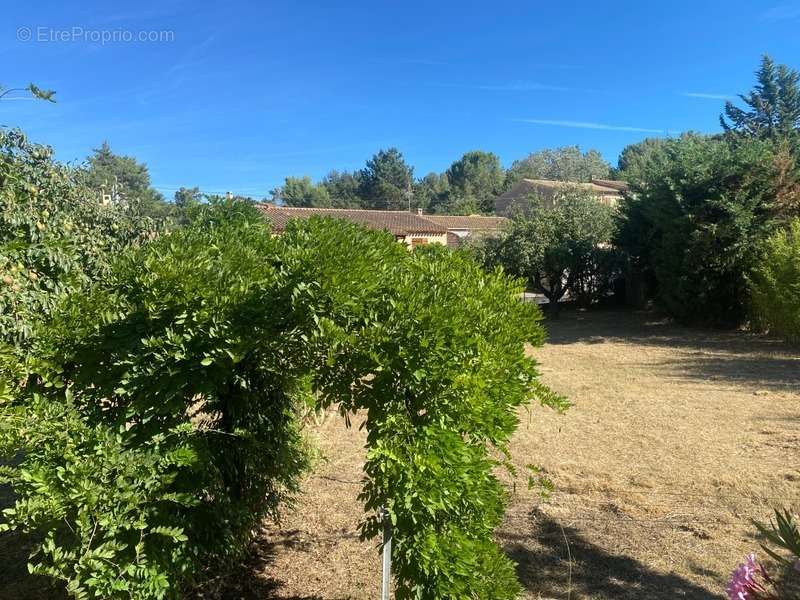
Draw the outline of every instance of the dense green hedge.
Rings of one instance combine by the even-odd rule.
[[[746,318],[748,302],[747,274],[757,261],[759,246],[789,209],[781,203],[787,201],[797,176],[792,162],[782,149],[771,142],[751,139],[735,140],[687,134],[680,138],[664,141],[653,154],[646,170],[637,173],[631,180],[632,192],[621,207],[621,225],[615,243],[626,252],[635,278],[654,282],[656,299],[664,309],[681,320],[722,325],[737,325]]]
[[[800,219],[794,219],[786,229],[779,230],[766,241],[758,261],[749,278],[751,295],[751,302],[754,320],[758,326],[795,342],[800,341]]]
[[[295,399],[309,380],[322,406],[337,403],[344,414],[365,410],[369,449],[362,498],[367,512],[362,534],[373,538],[381,528],[374,511],[385,505],[395,526],[397,598],[513,598],[519,589],[512,564],[491,539],[501,519],[506,494],[493,473],[519,420],[515,409],[533,399],[560,409],[564,402],[537,383],[534,361],[525,355],[525,344],[543,341],[537,308],[519,301],[521,286],[499,273],[487,274],[466,257],[438,247],[409,253],[390,236],[338,221],[320,220],[292,224],[281,237],[272,236],[262,217],[248,204],[228,203],[204,209],[192,225],[125,254],[90,293],[67,300],[37,338],[35,368],[23,400],[5,404],[0,423],[2,454],[25,453],[20,467],[3,469],[19,496],[17,506],[6,514],[7,526],[45,533],[43,551],[34,558],[37,571],[65,580],[76,598],[173,598],[211,572],[240,558],[255,525],[291,498],[309,458],[296,421]]]

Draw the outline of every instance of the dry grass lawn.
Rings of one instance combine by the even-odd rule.
[[[539,463],[556,483],[556,493],[545,503],[519,479],[505,520],[497,538],[515,561],[528,598],[722,598],[726,578],[745,553],[759,550],[750,519],[768,519],[772,505],[800,505],[800,353],[776,341],[739,332],[717,332],[679,327],[644,312],[566,312],[560,321],[547,323],[551,338],[545,347],[534,350],[546,383],[575,403],[563,417],[538,407],[526,413],[511,446],[516,464]],[[379,598],[379,560],[374,544],[359,542],[355,531],[362,513],[357,498],[363,455],[363,435],[355,428],[345,429],[340,418],[332,413],[312,432],[325,457],[314,475],[305,481],[303,497],[280,525],[266,527],[248,565],[205,597],[311,599]],[[14,594],[0,583],[0,598],[25,597]]]

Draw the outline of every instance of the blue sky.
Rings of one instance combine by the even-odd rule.
[[[766,51],[776,60],[800,68],[800,2],[734,0],[647,2],[640,0],[595,1],[393,2],[370,1],[218,2],[175,0],[124,2],[62,1],[8,2],[0,28],[1,82],[5,87],[32,82],[57,90],[57,105],[21,100],[0,102],[0,124],[22,127],[33,140],[53,145],[60,160],[81,161],[105,139],[117,153],[130,154],[147,163],[155,186],[170,197],[178,186],[198,186],[209,192],[233,191],[262,198],[287,175],[320,177],[332,169],[357,169],[380,147],[398,146],[419,175],[442,170],[468,149],[495,151],[506,165],[536,149],[575,144],[599,149],[613,164],[624,145],[643,138],[688,130],[714,132],[725,97],[750,89],[760,55]],[[118,39],[142,34],[162,41],[122,41]],[[104,43],[102,35],[118,37]]]

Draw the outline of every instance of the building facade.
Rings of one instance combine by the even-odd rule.
[[[518,182],[508,191],[495,198],[495,214],[510,217],[519,212],[525,213],[530,210],[532,200],[541,202],[545,207],[552,208],[558,200],[559,196],[572,190],[587,192],[596,196],[599,202],[612,207],[618,206],[628,188],[627,182],[621,181],[594,179],[588,183],[580,183],[533,179],[523,179]]]
[[[399,241],[411,248],[427,244],[435,244],[448,245],[448,229],[416,213],[401,211],[319,208],[306,208],[279,206],[271,204],[263,204],[258,207],[272,223],[274,232],[281,233],[291,219],[307,219],[315,216],[337,218],[360,224],[371,229],[387,231]]]

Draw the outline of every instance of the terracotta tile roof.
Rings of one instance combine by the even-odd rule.
[[[423,217],[433,222],[450,230],[456,229],[460,230],[481,231],[499,231],[504,224],[508,222],[508,218],[502,217],[473,215],[467,216],[441,215],[423,215]]]
[[[629,185],[627,181],[615,180],[608,180],[596,178],[592,178],[592,183],[596,184],[603,187],[615,189],[623,192],[629,190]]]
[[[521,204],[530,197],[539,197],[552,205],[552,200],[559,191],[575,188],[596,194],[605,203],[613,203],[622,199],[623,191],[628,190],[627,182],[596,179],[589,183],[581,183],[534,179],[521,179],[509,190],[495,199],[495,212],[500,215],[511,214],[516,207],[524,209]]]
[[[397,236],[404,236],[412,234],[446,234],[447,228],[414,213],[402,211],[365,210],[359,209],[305,208],[278,206],[263,203],[259,208],[273,224],[274,230],[279,232],[284,230],[287,222],[292,219],[307,219],[314,216],[338,218],[361,224],[372,229],[385,230]]]
[[[564,188],[574,188],[599,193],[618,193],[623,189],[619,184],[624,182],[613,182],[609,180],[598,180],[596,179],[589,183],[565,182],[561,181],[534,179],[524,179],[519,183],[532,191],[541,190],[556,190]],[[509,191],[514,191],[516,186]],[[628,184],[625,184],[626,189]]]

